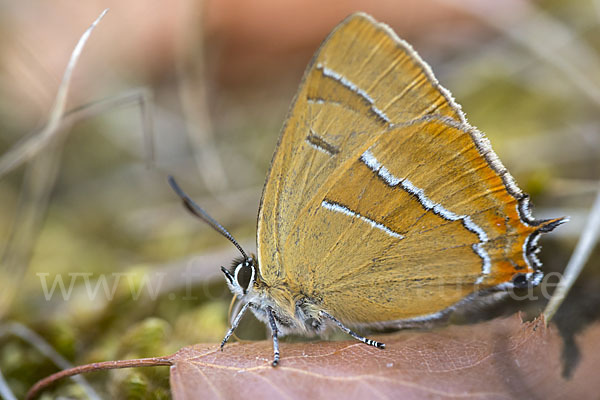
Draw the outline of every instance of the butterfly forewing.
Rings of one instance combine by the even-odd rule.
[[[352,85],[371,100],[377,111],[394,123],[408,121],[416,117],[432,113],[448,116],[459,121],[465,121],[459,106],[453,100],[448,91],[439,86],[429,67],[420,58],[409,44],[399,38],[387,25],[375,22],[371,17],[361,14],[355,14],[338,26],[325,41],[316,55],[312,68],[320,69],[324,75],[334,80],[339,78]],[[308,95],[319,95],[312,87]],[[316,86],[312,82],[307,82],[308,86]]]
[[[288,251],[285,244],[298,218],[306,218],[307,205],[324,191],[323,183],[334,175],[343,173],[377,136],[385,132],[394,124],[401,124],[432,113],[463,121],[463,115],[446,90],[440,87],[428,68],[408,44],[399,39],[388,27],[363,14],[355,14],[340,24],[323,43],[308,68],[285,125],[266,182],[259,212],[257,245],[260,271],[266,283],[272,284],[285,276],[282,258]]]

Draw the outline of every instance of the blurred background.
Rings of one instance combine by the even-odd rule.
[[[186,345],[201,342],[218,343],[226,331],[230,296],[218,268],[238,255],[235,248],[206,225],[187,214],[166,183],[166,174],[173,174],[185,190],[250,251],[254,252],[256,218],[262,187],[284,118],[308,61],[328,32],[350,13],[361,10],[388,24],[429,63],[440,82],[452,92],[472,123],[488,135],[495,150],[523,190],[531,194],[536,218],[570,215],[572,221],[542,239],[544,270],[562,272],[586,219],[600,179],[600,55],[600,1],[389,0],[363,1],[270,0],[144,1],[42,1],[14,2],[0,1],[0,154],[9,154],[25,138],[38,132],[46,124],[65,66],[79,37],[104,8],[111,8],[91,36],[74,71],[66,110],[105,100],[114,106],[78,115],[73,124],[35,158],[0,177],[0,318],[0,372],[19,398],[37,380],[56,371],[62,361],[77,365],[94,361],[167,355]],[[600,283],[597,251],[555,320],[577,358],[574,336],[599,315]],[[94,373],[85,377],[98,392],[112,397],[168,398],[168,368]],[[486,317],[522,310],[537,316],[545,303],[541,287],[536,291],[538,301],[506,302],[486,312]],[[264,339],[265,327],[248,317],[237,334],[244,339]],[[83,387],[67,380],[47,393],[85,398]],[[147,137],[154,137],[154,167],[147,168]],[[142,126],[143,116],[152,118],[154,134]],[[47,354],[38,348],[48,344]]]

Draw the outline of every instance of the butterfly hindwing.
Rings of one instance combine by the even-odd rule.
[[[323,307],[345,321],[367,323],[403,320],[434,314],[479,291],[496,287],[510,281],[515,274],[534,275],[537,267],[529,262],[525,248],[526,240],[544,226],[524,223],[519,214],[519,200],[507,190],[501,174],[495,170],[485,158],[473,137],[477,132],[452,120],[436,117],[426,117],[392,129],[381,135],[341,173],[333,175],[322,184],[322,189],[301,213],[305,218],[297,220],[285,245],[284,265],[290,281],[299,283],[302,292],[321,299]],[[309,254],[309,257],[287,257],[286,254]]]

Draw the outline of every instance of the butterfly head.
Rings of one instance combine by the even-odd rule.
[[[225,275],[228,286],[233,293],[240,297],[244,297],[253,291],[254,284],[257,277],[257,265],[254,255],[248,255],[228,231],[190,198],[179,186],[173,177],[169,176],[168,180],[175,193],[179,196],[187,210],[197,217],[201,219],[226,238],[240,251],[242,257],[235,259],[231,267],[228,269],[221,267],[222,271]]]
[[[225,276],[227,284],[232,292],[238,296],[243,297],[253,290],[254,283],[257,277],[257,271],[255,258],[252,256],[248,257],[242,257],[235,259],[229,269],[221,267],[221,269]]]

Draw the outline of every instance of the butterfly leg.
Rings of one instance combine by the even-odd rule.
[[[253,304],[248,302],[249,303],[244,304],[232,323],[231,327],[226,334],[222,341],[220,346],[221,350],[223,352],[223,348],[229,339],[232,335],[234,331],[238,326],[243,316],[248,309]]]
[[[274,358],[272,364],[273,367],[276,367],[278,365],[280,356],[279,350],[278,335],[278,330],[274,316],[272,308],[268,305],[266,308],[270,326],[272,334],[274,353]]]
[[[354,338],[368,345],[383,349],[385,348],[385,344],[383,343],[372,340],[359,335],[351,330],[341,323],[341,322],[331,315],[324,311],[320,311],[319,314],[324,317],[334,322],[340,329]]]

